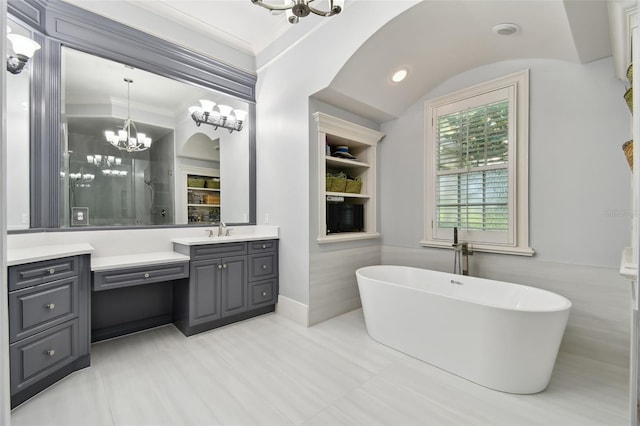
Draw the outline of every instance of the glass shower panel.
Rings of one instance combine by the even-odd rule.
[[[135,226],[172,224],[174,220],[173,207],[173,131],[165,129],[157,134],[162,134],[148,150],[129,153],[115,149],[104,140],[103,129],[111,127],[102,119],[93,117],[77,118],[68,119],[66,128],[67,150],[66,172],[68,209],[68,220],[64,226]]]

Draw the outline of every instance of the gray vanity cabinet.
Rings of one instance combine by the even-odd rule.
[[[174,250],[185,254],[189,254],[191,258],[188,285],[174,286],[174,324],[187,336],[275,310],[277,291],[277,241],[267,241],[257,247],[269,248],[252,250],[255,243],[240,242],[190,246],[175,244]]]
[[[190,293],[189,297],[190,313],[189,323],[193,326],[202,324],[247,310],[246,291],[246,279],[247,273],[246,258],[242,256],[232,257],[208,260],[192,261],[190,269]]]
[[[8,267],[9,287],[8,299],[9,305],[9,340],[11,406],[15,407],[42,390],[74,371],[89,366],[90,362],[89,353],[89,310],[90,261],[88,255],[79,255],[12,266]]]

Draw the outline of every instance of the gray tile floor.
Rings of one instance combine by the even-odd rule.
[[[171,325],[92,345],[92,367],[75,373],[11,412],[13,425],[322,425],[627,425],[627,370],[561,353],[548,390],[535,395],[511,395],[484,388],[381,345],[370,339],[366,333],[361,310],[357,310],[309,328],[304,328],[276,314],[270,314],[187,338]]]

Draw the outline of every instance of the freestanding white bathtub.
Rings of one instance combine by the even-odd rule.
[[[376,341],[483,386],[508,393],[529,394],[543,391],[548,385],[571,308],[571,302],[563,296],[533,287],[402,266],[379,265],[361,268],[356,271],[357,280],[368,334]]]

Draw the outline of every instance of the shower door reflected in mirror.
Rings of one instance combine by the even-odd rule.
[[[122,125],[122,121],[111,118],[88,118],[69,117],[66,123],[68,147],[68,197],[70,209],[70,226],[94,226],[117,225],[129,226],[142,225],[167,225],[174,224],[172,179],[174,131],[170,129],[141,123],[137,125],[138,131],[153,139],[151,148],[140,152],[119,152],[113,147],[105,143],[104,129],[116,129]]]
[[[247,111],[247,104],[214,91],[183,83],[68,48],[63,46],[63,97],[62,108],[64,165],[62,176],[65,181],[63,226],[132,226],[165,225],[188,223],[186,211],[187,193],[180,172],[189,167],[220,171],[220,190],[221,220],[234,223],[247,222],[249,209],[249,130],[231,131],[204,124],[198,127],[187,110],[202,98]],[[111,131],[109,138],[126,128],[129,122],[127,138],[135,137],[140,145],[138,150],[124,149],[127,145],[126,139],[119,148],[116,141],[109,142],[106,132]],[[150,144],[141,143],[141,134],[150,139]]]

